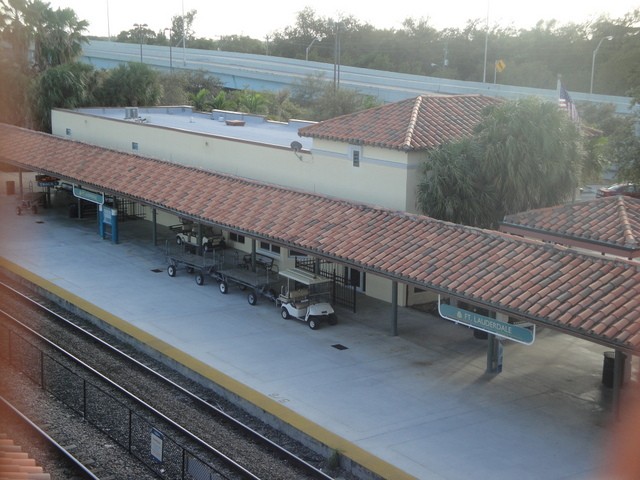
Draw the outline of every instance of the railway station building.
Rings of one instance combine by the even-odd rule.
[[[425,95],[318,123],[295,120],[286,123],[269,121],[261,116],[226,111],[194,112],[190,107],[122,108],[99,108],[72,110],[53,110],[52,115],[53,134],[60,137],[196,168],[228,174],[297,190],[408,213],[417,213],[416,192],[426,151],[448,141],[471,135],[485,108],[499,100],[478,95]],[[356,269],[338,266],[341,274],[362,293],[390,302],[392,289],[389,281],[371,274],[365,274]],[[297,253],[281,246],[259,241],[256,252],[274,258],[282,269],[291,266]],[[421,289],[398,285],[398,306],[404,306],[434,301],[434,295]],[[231,232],[222,232],[226,243],[240,249],[249,249],[249,245],[239,243]],[[157,218],[161,224],[174,225],[179,221],[175,216],[160,214]],[[265,206],[264,215],[269,216],[273,208]]]
[[[234,112],[199,113],[185,107],[54,110],[52,114],[53,136],[2,125],[0,162],[19,167],[19,185],[36,183],[35,174],[55,176],[75,187],[102,193],[116,203],[126,200],[135,214],[165,225],[187,222],[218,229],[230,247],[271,258],[285,269],[307,258],[317,265],[341,270],[341,276],[361,293],[389,302],[393,308],[431,302],[439,296],[485,310],[502,323],[545,326],[615,349],[618,373],[626,357],[640,352],[640,309],[636,308],[640,273],[634,261],[593,255],[583,248],[577,250],[565,241],[543,241],[442,222],[416,214],[416,188],[425,152],[445,142],[470,135],[484,108],[497,100],[476,95],[422,96],[318,123],[296,121],[270,122],[261,117]],[[635,221],[622,226],[627,240],[639,232]],[[608,202],[598,203],[602,212],[618,207]],[[638,206],[632,203],[627,210],[634,216]]]

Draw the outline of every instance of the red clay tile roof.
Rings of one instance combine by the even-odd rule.
[[[0,124],[0,161],[126,197],[208,223],[214,223],[230,230],[261,238],[405,283],[426,288],[555,328],[564,332],[633,354],[640,354],[640,266],[634,262],[585,255],[558,247],[497,232],[456,225],[422,216],[387,210],[333,199],[109,150],[15,127]]]
[[[506,216],[500,227],[502,231],[578,247],[630,258],[640,257],[640,199],[621,196],[605,197],[589,201],[529,211]]]
[[[410,151],[432,149],[446,142],[471,136],[475,127],[482,118],[482,112],[485,107],[499,103],[499,99],[475,95],[423,95],[402,101],[327,120],[299,129],[299,135],[304,136],[386,148]]]

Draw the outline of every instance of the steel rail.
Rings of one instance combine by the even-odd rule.
[[[251,436],[256,440],[272,449],[281,458],[292,462],[317,478],[323,480],[333,480],[333,478],[233,417],[212,405],[195,394],[122,351],[61,315],[12,287],[4,282],[0,281],[0,287],[5,288],[26,301],[51,315],[71,328],[132,363],[157,379],[178,390],[202,406]],[[81,360],[41,335],[0,309],[1,313],[20,325],[31,333],[93,373],[106,382],[142,406],[158,416],[204,447],[223,460],[231,462],[230,466],[234,468],[239,467],[249,478],[260,480],[260,479],[233,460],[189,431],[111,380]]]

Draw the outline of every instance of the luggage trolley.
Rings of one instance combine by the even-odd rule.
[[[247,296],[247,300],[250,305],[256,305],[259,296],[263,296],[275,303],[277,299],[276,287],[278,282],[277,265],[274,265],[272,257],[259,256],[255,264],[255,272],[252,268],[249,255],[240,256],[242,252],[235,251],[225,251],[221,264],[215,267],[211,275],[219,283],[219,289],[222,294],[228,293],[230,285],[236,285],[241,290],[248,290]]]
[[[38,214],[38,206],[44,206],[44,192],[29,192],[22,195],[18,200],[16,207],[16,211],[17,215],[21,215],[24,212],[31,212],[34,214]]]
[[[185,245],[173,245],[167,240],[166,250],[167,262],[167,274],[171,277],[175,277],[180,266],[184,267],[188,273],[192,273],[196,272],[195,281],[197,285],[204,285],[205,275],[211,275],[215,269],[216,259],[220,257],[220,253],[215,251],[204,252],[200,255],[194,253],[192,249],[185,248]]]

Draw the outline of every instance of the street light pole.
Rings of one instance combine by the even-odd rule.
[[[169,31],[169,39],[170,67],[170,72],[174,71],[173,70],[172,63],[172,29],[170,28],[165,28],[164,31]]]
[[[137,27],[139,32],[140,50],[140,62],[143,63],[143,59],[142,42],[142,28],[146,28],[148,24],[136,24],[138,23],[134,24],[134,27]]]
[[[334,76],[333,83],[334,91],[337,91],[339,89],[340,79],[340,61],[341,53],[340,34],[341,24],[339,21],[335,26],[335,32],[334,59]]]
[[[308,61],[308,59],[309,51],[311,47],[314,43],[315,41],[319,41],[322,40],[318,37],[315,37],[311,42],[307,48],[306,47],[306,51],[305,60]]]
[[[594,77],[595,65],[595,59],[599,49],[601,45],[604,40],[611,40],[615,37],[611,36],[606,36],[601,39],[598,44],[595,50],[593,51],[592,62],[591,78],[590,83],[590,94],[594,93],[593,92]]]

